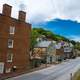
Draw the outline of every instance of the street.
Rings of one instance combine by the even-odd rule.
[[[54,65],[50,67],[40,70],[26,74],[23,74],[23,75],[8,79],[9,80],[71,80],[71,76],[77,71],[80,67],[80,58],[79,57],[75,59],[72,59],[65,61],[60,64],[56,65]],[[72,75],[71,75],[71,74],[72,74]]]

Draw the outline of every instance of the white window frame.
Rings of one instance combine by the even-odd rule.
[[[13,53],[8,53],[7,56],[7,62],[12,62],[13,60]],[[10,56],[10,60],[9,58]]]
[[[10,73],[11,72],[11,68],[6,68],[6,73]]]
[[[15,26],[10,26],[10,31],[9,29],[10,34],[14,34],[15,32]]]
[[[4,72],[4,62],[0,62],[0,74],[3,74]]]
[[[13,43],[14,41],[12,39],[8,39],[8,48],[13,48]]]

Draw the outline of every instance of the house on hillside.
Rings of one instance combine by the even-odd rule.
[[[36,57],[37,60],[37,62],[38,60],[41,60],[41,62],[45,63],[46,61],[47,63],[53,63],[60,60],[62,60],[64,58],[64,51],[62,47],[65,44],[63,42],[58,42],[57,44],[56,41],[48,40],[45,36],[42,35],[42,36],[40,36],[39,38],[37,38],[37,42],[38,42],[35,46],[34,48],[34,55],[33,55],[35,60],[35,57]],[[36,56],[38,56],[38,58]],[[34,55],[35,55],[35,56]],[[40,61],[39,62],[40,62]]]
[[[74,47],[72,43],[65,42],[64,47],[63,45],[64,51],[64,57],[67,58],[72,58],[74,55]]]
[[[55,54],[56,58],[56,61],[62,61],[64,58],[64,51],[63,47],[64,43],[63,42],[60,42],[56,43],[56,47],[55,45],[56,49],[56,56]]]
[[[35,45],[34,50],[33,59],[41,60],[41,63],[53,63],[55,61],[55,57],[56,51],[55,46],[56,42],[54,41],[40,41]],[[37,56],[38,56],[38,57],[37,58]]]
[[[56,60],[60,60],[58,61],[62,60],[61,61],[65,59],[74,57],[74,53],[75,55],[74,51],[74,47],[72,43],[62,41],[56,44]]]

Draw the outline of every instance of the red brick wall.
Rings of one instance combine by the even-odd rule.
[[[30,41],[31,29],[31,25],[27,23],[26,23],[23,21],[18,20],[14,19],[9,16],[4,15],[0,15],[0,62],[4,62],[5,64],[5,69],[8,68],[12,68],[12,66],[17,66],[17,70],[20,71],[24,71],[29,69],[30,62],[29,59],[29,55]],[[11,51],[13,54],[13,62],[12,63],[8,63],[7,60],[7,55],[8,51]],[[8,46],[8,38],[10,38],[14,40],[14,45],[12,49],[9,49]],[[9,32],[10,25],[11,26],[15,26],[15,34],[14,35],[10,35]]]

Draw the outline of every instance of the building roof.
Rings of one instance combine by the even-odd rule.
[[[51,41],[42,41],[38,42],[35,46],[36,47],[38,48],[38,47],[42,48],[46,48],[53,42]]]
[[[74,47],[72,43],[65,42],[64,46],[73,47]]]
[[[57,43],[55,47],[57,48],[55,49],[60,49],[62,47],[61,43]]]
[[[56,44],[56,41],[52,41],[52,42]]]

